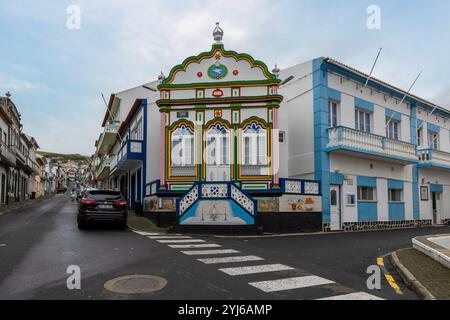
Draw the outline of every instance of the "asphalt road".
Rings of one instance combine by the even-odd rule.
[[[66,195],[58,195],[31,208],[0,216],[0,299],[166,299],[199,300],[221,299],[229,300],[312,299],[363,292],[385,299],[418,299],[402,283],[398,283],[404,295],[397,295],[384,279],[380,290],[371,291],[366,288],[366,267],[376,264],[376,258],[399,248],[409,247],[411,238],[418,235],[450,232],[450,227],[360,233],[315,235],[271,238],[222,238],[210,236],[202,236],[183,239],[172,238],[171,240],[199,240],[192,244],[213,245],[218,247],[187,249],[168,247],[172,245],[186,245],[186,243],[160,243],[168,239],[152,239],[129,230],[123,231],[105,227],[79,231],[76,224],[76,205],[70,203]],[[113,293],[104,289],[104,283],[113,278],[133,274],[156,275],[167,279],[167,286],[158,292],[138,295],[126,295]],[[69,265],[78,265],[81,270],[81,290],[71,290],[67,288],[66,281],[69,276],[66,272]],[[209,264],[196,260],[203,259],[252,256],[255,261],[217,263]],[[220,250],[226,249],[237,251],[229,254],[189,255],[181,251]],[[258,266],[262,268],[273,268],[278,271],[231,275],[248,271],[244,266]],[[307,287],[303,282],[305,276],[314,284],[327,279],[325,284]],[[269,281],[292,278],[288,281],[272,282]]]

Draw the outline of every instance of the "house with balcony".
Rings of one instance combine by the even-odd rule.
[[[450,120],[450,112],[446,109],[407,92],[330,58],[318,58],[280,71],[282,81],[279,92],[284,96],[280,114],[280,172],[284,176],[320,180],[322,188],[323,226],[325,230],[358,230],[406,227],[445,223],[450,219]]]
[[[125,130],[123,126],[127,119],[133,112],[132,110],[135,103],[136,99],[146,98],[153,93],[152,90],[155,84],[153,83],[148,83],[112,94],[110,97],[102,123],[102,130],[95,144],[96,150],[95,156],[97,163],[94,164],[95,170],[95,183],[97,187],[106,188],[117,188],[118,184],[117,181],[121,181],[122,191],[126,194],[130,186],[132,177],[127,175],[123,176],[120,174],[123,170],[117,170],[117,155],[121,150],[122,154],[126,150],[122,148],[122,142],[125,141],[121,135],[120,130]]]

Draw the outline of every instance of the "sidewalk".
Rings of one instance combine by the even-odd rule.
[[[450,300],[450,270],[441,264],[419,251],[413,248],[396,251],[391,255],[391,261],[403,279],[405,283],[423,299],[428,300]]]
[[[153,222],[143,216],[137,216],[133,210],[129,210],[128,213],[128,227],[133,230],[145,232],[166,233],[167,229],[162,228],[158,228]]]
[[[14,211],[29,207],[35,204],[48,199],[52,198],[55,194],[51,194],[43,197],[41,197],[37,199],[29,199],[18,202],[13,202],[7,205],[0,205],[0,216],[4,214],[14,212]]]

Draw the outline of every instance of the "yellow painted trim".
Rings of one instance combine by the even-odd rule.
[[[194,160],[196,169],[195,172],[196,172],[195,177],[171,177],[171,136],[172,132],[176,130],[179,126],[183,125],[187,126],[194,131],[194,139],[196,139],[197,131],[194,124],[190,121],[186,120],[182,120],[175,122],[172,126],[168,128],[167,132],[166,141],[166,152],[167,152],[166,156],[167,174],[166,181],[185,181],[190,182],[198,180],[198,167],[197,158],[198,148],[195,143],[195,158]]]
[[[228,122],[223,120],[223,119],[218,118],[220,119],[213,120],[207,123],[207,125],[203,127],[202,132],[202,176],[205,181],[206,181],[206,165],[207,167],[206,161],[206,157],[205,153],[206,149],[206,131],[207,131],[212,127],[217,124],[220,124],[227,128],[230,132],[230,154],[232,150],[233,152],[230,156],[230,161],[233,162],[232,159],[234,159],[234,147],[235,147],[234,142],[234,132],[233,128]],[[230,168],[231,172],[230,177],[231,180],[234,180],[234,163],[230,163]]]
[[[273,178],[271,164],[271,155],[272,151],[271,138],[271,128],[268,123],[261,119],[253,118],[249,118],[242,123],[239,127],[238,132],[238,177],[239,180],[272,180]],[[245,127],[249,124],[253,123],[254,122],[259,124],[265,128],[267,133],[267,161],[268,175],[264,176],[246,176],[242,175],[242,132]]]
[[[377,264],[380,266],[384,266],[384,259],[382,258],[377,258]]]
[[[387,274],[385,274],[385,276],[389,284],[394,290],[396,293],[397,294],[401,295],[403,294],[400,288],[396,283],[394,279],[391,275]]]

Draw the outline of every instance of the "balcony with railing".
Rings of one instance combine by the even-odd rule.
[[[329,143],[327,146],[327,152],[340,151],[347,153],[361,153],[368,157],[373,158],[391,159],[397,162],[406,163],[404,164],[417,162],[417,149],[416,145],[403,141],[392,139],[386,137],[341,126],[328,129],[329,139]]]
[[[128,140],[124,142],[120,150],[117,155],[117,169],[122,170],[126,170],[130,169],[144,159],[143,145],[143,141],[139,140]]]
[[[13,150],[16,156],[16,159],[20,160],[21,163],[24,164],[26,163],[26,157],[24,153],[20,150],[19,146],[15,145],[13,147],[12,145],[12,150]]]
[[[120,128],[120,122],[110,122],[105,125],[105,129],[104,131],[99,138],[97,146],[99,154],[104,154],[108,153],[110,149],[114,144],[115,143],[119,128]]]
[[[110,168],[112,159],[110,158],[109,158],[102,160],[96,171],[96,175],[98,179],[104,179],[109,177]]]
[[[419,166],[422,167],[437,167],[441,168],[450,169],[450,153],[443,151],[430,148],[418,150]]]
[[[16,164],[16,155],[6,144],[2,143],[0,143],[0,160],[4,165],[9,166],[15,166]]]

